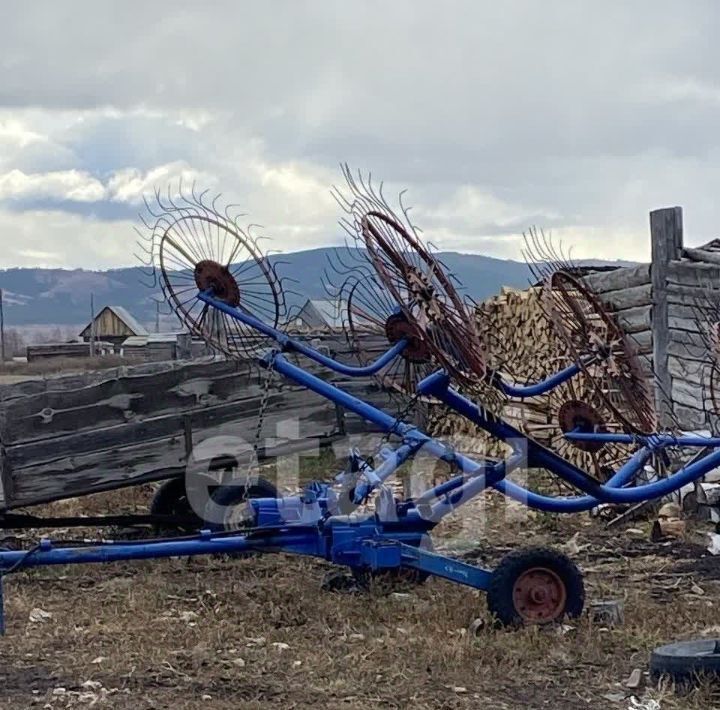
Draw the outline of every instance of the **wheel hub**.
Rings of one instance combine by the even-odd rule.
[[[558,424],[563,433],[577,432],[584,433],[602,433],[607,431],[600,414],[590,405],[578,400],[568,400],[562,404],[558,412]],[[572,445],[581,450],[589,452],[597,452],[604,446],[603,442],[593,441],[571,441]]]
[[[512,594],[515,608],[524,621],[536,623],[546,623],[558,620],[563,615],[567,599],[567,591],[561,578],[552,569],[539,567],[527,570],[519,576],[514,585]]]
[[[419,335],[416,327],[406,319],[403,315],[398,313],[390,315],[386,321],[385,326],[385,334],[391,344],[394,344],[403,339],[407,340],[407,345],[402,352],[402,356],[409,361],[416,363],[425,363],[430,361],[430,353],[424,341]]]
[[[194,270],[195,283],[200,291],[211,291],[215,299],[236,308],[240,303],[240,294],[238,285],[227,266],[211,260],[204,260],[197,263]]]

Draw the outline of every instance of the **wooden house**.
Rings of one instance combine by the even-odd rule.
[[[139,360],[158,361],[192,359],[192,337],[190,333],[184,332],[169,332],[167,333],[153,333],[143,336],[131,336],[124,340],[119,350],[119,354],[125,357]]]
[[[96,315],[94,320],[85,327],[79,335],[86,342],[90,342],[91,340],[109,342],[119,347],[130,336],[147,336],[149,331],[141,324],[122,306],[106,306]]]
[[[308,331],[340,331],[343,326],[342,317],[346,306],[343,302],[323,300],[308,299],[303,306],[291,321],[290,325],[294,329]]]

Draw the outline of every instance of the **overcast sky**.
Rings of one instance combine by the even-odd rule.
[[[484,1],[398,1],[146,2],[32,2],[3,0],[0,27],[0,266],[112,267],[133,264],[133,226],[143,192],[183,176],[224,193],[262,224],[278,249],[295,250],[341,242],[337,209],[327,190],[340,179],[339,162],[370,171],[394,189],[407,188],[416,221],[440,248],[520,259],[521,232],[533,224],[550,230],[581,257],[641,259],[648,255],[648,210],[676,204],[684,206],[687,243],[697,244],[718,235],[720,172],[720,5],[716,2]]]

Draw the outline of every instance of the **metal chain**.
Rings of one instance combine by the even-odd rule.
[[[269,364],[265,371],[267,375],[265,381],[257,419],[255,435],[253,445],[253,452],[255,460],[259,463],[258,458],[258,451],[268,404],[270,397],[271,386],[273,382],[275,373],[274,366],[274,357],[269,359]],[[248,463],[248,478],[251,473],[252,461]]]
[[[402,409],[397,410],[394,416],[396,420],[396,422],[403,422],[407,416],[414,408],[421,395],[422,394],[416,391]],[[398,434],[397,430],[397,423],[396,425],[389,429],[382,438],[380,444],[380,449],[384,444],[389,442],[390,438],[393,434]]]

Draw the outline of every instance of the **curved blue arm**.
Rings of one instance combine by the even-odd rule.
[[[540,382],[529,385],[515,385],[505,382],[499,373],[494,373],[491,377],[492,384],[508,396],[521,398],[530,397],[541,395],[551,390],[575,376],[581,371],[581,365],[574,363]]]
[[[544,394],[561,384],[569,380],[580,372],[585,367],[593,363],[598,359],[599,355],[592,354],[581,357],[579,362],[574,363],[543,380],[539,382],[527,385],[519,385],[511,384],[503,380],[499,372],[495,371],[491,376],[491,380],[492,384],[508,396],[522,398],[536,396]]]
[[[285,346],[287,350],[292,350],[340,374],[357,377],[375,374],[386,366],[402,353],[407,345],[407,340],[403,339],[399,341],[390,349],[373,362],[366,366],[352,366],[341,363],[294,339],[288,339]]]
[[[720,464],[720,450],[689,464],[665,479],[629,488],[623,488],[640,470],[653,453],[652,447],[642,447],[605,485],[597,482],[587,484],[593,479],[555,454],[528,438],[528,461],[546,468],[578,488],[590,494],[586,497],[564,498],[553,498],[533,493],[507,480],[490,483],[499,490],[521,501],[544,510],[564,512],[572,512],[575,506],[592,507],[600,502],[611,503],[635,503],[664,496],[701,477]],[[503,440],[522,437],[521,433],[449,388],[449,377],[440,371],[429,376],[420,383],[418,390],[423,393],[433,395],[493,435]]]
[[[283,350],[296,352],[340,374],[355,377],[359,377],[376,374],[401,354],[407,345],[407,340],[403,339],[396,343],[375,361],[366,366],[352,366],[341,363],[323,354],[311,347],[293,338],[247,313],[215,299],[208,292],[199,292],[198,299],[274,340],[281,346]]]
[[[604,501],[591,495],[568,497],[557,497],[547,496],[534,492],[506,479],[493,484],[497,490],[507,496],[532,508],[546,512],[563,513],[573,513],[586,511],[598,506]],[[606,485],[611,485],[619,488],[630,483],[653,453],[644,447],[633,455],[608,481]]]

